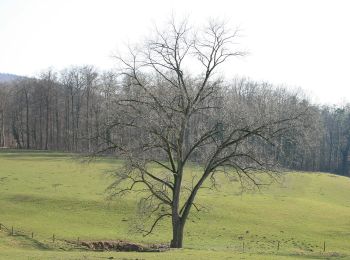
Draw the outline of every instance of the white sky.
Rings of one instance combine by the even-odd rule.
[[[31,76],[36,75],[42,70],[50,66],[59,69],[72,65],[92,64],[103,69],[114,67],[115,62],[110,56],[118,47],[128,42],[138,41],[148,34],[154,23],[161,25],[173,13],[180,17],[187,16],[197,24],[201,24],[211,17],[228,19],[230,26],[241,28],[240,48],[251,53],[247,56],[233,61],[224,70],[226,77],[246,76],[256,80],[263,80],[295,87],[300,87],[317,102],[328,103],[350,102],[350,1],[344,0],[226,0],[202,0],[194,1],[186,0],[160,1],[154,0],[135,1],[120,0],[0,0],[0,72]]]

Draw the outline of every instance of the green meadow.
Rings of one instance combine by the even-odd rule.
[[[170,222],[165,221],[155,230],[154,234],[144,237],[133,229],[138,195],[131,194],[113,201],[107,200],[106,189],[113,179],[109,172],[117,170],[121,162],[111,158],[98,159],[88,162],[75,155],[52,152],[0,150],[0,222],[2,226],[0,233],[0,259],[300,259],[350,259],[350,178],[321,173],[292,172],[283,174],[276,183],[262,189],[242,193],[238,181],[229,182],[223,177],[219,178],[219,190],[202,189],[196,201],[206,207],[198,214],[193,214],[187,223],[185,232],[184,249],[155,253],[93,252],[70,246],[64,240],[115,240],[119,239],[143,243],[168,243],[171,238]],[[195,174],[199,167],[192,166],[186,169],[188,175]],[[4,228],[14,228],[14,236]],[[55,242],[51,239],[55,234]],[[16,229],[22,232],[16,234]]]

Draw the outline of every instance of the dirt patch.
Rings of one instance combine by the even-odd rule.
[[[90,250],[99,251],[109,251],[130,252],[160,252],[165,251],[169,249],[169,246],[165,244],[149,244],[151,245],[130,242],[128,241],[119,240],[115,240],[113,241],[81,241],[79,244],[84,247],[85,247]]]

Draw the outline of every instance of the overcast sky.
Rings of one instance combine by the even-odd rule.
[[[249,52],[249,56],[231,61],[229,65],[224,68],[223,72],[227,77],[242,76],[303,89],[315,102],[328,103],[337,103],[350,101],[350,1],[344,0],[283,0],[243,0],[239,1],[231,0],[192,1],[188,0],[159,1],[153,0],[142,1],[122,0],[0,0],[0,72],[30,76],[37,75],[42,70],[48,67],[59,69],[72,65],[92,64],[102,69],[111,68],[116,64],[110,55],[126,42],[140,41],[150,31],[154,23],[161,25],[173,13],[179,17],[186,16],[194,23],[201,24],[211,17],[227,19],[230,27],[241,29],[240,48]]]

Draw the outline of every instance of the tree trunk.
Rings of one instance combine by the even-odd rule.
[[[5,130],[5,115],[3,109],[1,112],[2,116],[2,120],[1,123],[2,121],[1,130],[1,138],[2,140],[1,145],[4,147],[6,147],[6,143]]]
[[[58,98],[58,94],[56,91],[56,97],[55,101],[56,109],[55,113],[56,119],[56,148],[57,150],[61,149],[60,134],[60,126],[59,113]]]
[[[342,166],[341,172],[342,170],[342,175],[347,176],[348,176],[348,158],[350,147],[350,138],[347,138],[347,142],[346,145],[342,151],[341,150],[342,157],[341,168]]]
[[[346,151],[342,151],[342,175],[347,176],[348,176],[348,150],[344,150]]]
[[[40,149],[43,149],[43,129],[42,124],[43,118],[42,109],[42,105],[40,102],[39,109],[39,131],[40,145]]]
[[[45,131],[45,150],[48,150],[49,134],[49,118],[50,108],[49,103],[49,99],[48,95],[50,94],[47,94],[46,99],[46,114]]]
[[[29,121],[29,102],[28,93],[26,89],[25,91],[26,108],[26,149],[29,149],[30,147],[30,138]]]
[[[173,215],[172,228],[173,226],[173,237],[171,241],[170,246],[172,248],[182,248],[183,244],[183,236],[184,224],[178,216],[174,217]]]

